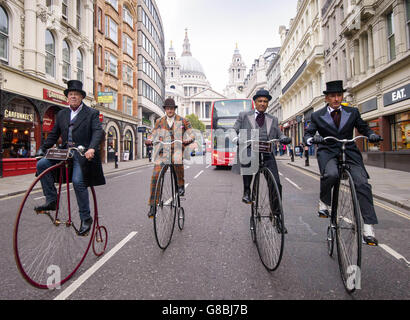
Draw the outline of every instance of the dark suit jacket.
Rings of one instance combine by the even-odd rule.
[[[90,162],[84,157],[79,157],[85,181],[89,186],[93,186],[105,184],[105,180],[102,168],[99,149],[99,145],[104,137],[104,133],[99,118],[99,111],[91,108],[83,104],[82,109],[79,113],[72,129],[72,134],[73,140],[76,146],[83,145],[86,149],[95,148],[95,156]],[[41,149],[45,150],[51,148],[57,141],[61,135],[63,147],[67,146],[71,110],[67,108],[60,111],[57,115],[56,121],[54,126],[43,145]]]
[[[252,137],[252,129],[258,129],[255,118],[255,110],[250,110],[252,111],[241,112],[238,117],[234,125],[234,128],[237,134],[239,134],[240,139],[239,142],[243,141],[242,140],[241,134],[246,133],[246,140],[252,140],[250,139],[258,140],[260,136]],[[281,138],[286,137],[281,131],[278,125],[278,119],[275,117],[265,112],[265,122],[267,127],[268,137],[269,140],[273,139],[277,139]],[[240,148],[238,153],[245,157],[244,151],[248,153],[246,153],[248,160],[251,155],[251,147],[250,145],[245,148]],[[242,131],[241,129],[245,129],[247,131]],[[272,155],[274,158],[274,154],[272,150]]]
[[[317,131],[322,137],[333,136],[339,139],[352,139],[353,137],[354,127],[358,130],[360,134],[369,137],[373,132],[362,118],[358,109],[353,107],[346,107],[342,106],[341,119],[339,129],[337,129],[332,118],[327,109],[327,104],[325,107],[313,113],[311,117],[311,121],[305,132],[304,139],[306,143],[308,138],[313,137]],[[327,162],[331,159],[337,157],[340,153],[341,147],[340,149],[341,143],[328,141],[326,144],[322,144],[318,146],[317,157],[320,171],[323,175]],[[361,166],[365,169],[360,151],[354,142],[350,144],[346,145],[346,154],[348,159]]]

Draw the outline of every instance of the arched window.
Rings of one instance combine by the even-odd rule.
[[[0,59],[3,60],[8,61],[8,50],[9,30],[9,19],[7,14],[5,10],[0,5]]]
[[[82,53],[80,49],[78,49],[77,52],[77,80],[79,80],[83,82],[83,77],[84,73],[83,68],[84,63],[83,61],[83,57]]]
[[[63,70],[63,79],[65,80],[69,80],[70,78],[71,71],[70,56],[70,48],[66,40],[63,40],[62,45],[62,50]]]
[[[51,32],[47,29],[45,33],[45,49],[46,53],[45,64],[45,70],[46,74],[51,75],[49,76],[55,77],[55,41],[53,36]]]

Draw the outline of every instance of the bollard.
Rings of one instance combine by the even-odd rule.
[[[305,149],[305,158],[306,156],[305,162],[305,166],[309,166],[309,149],[307,146]]]
[[[118,154],[116,151],[115,156],[115,169],[118,169]]]

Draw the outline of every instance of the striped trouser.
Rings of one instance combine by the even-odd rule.
[[[156,186],[158,179],[158,177],[162,168],[164,165],[162,164],[160,165],[154,165],[153,174],[151,179],[150,190],[150,196],[148,204],[150,205],[154,205],[155,199],[155,192]],[[183,186],[184,186],[184,168],[183,164],[174,164],[174,166],[177,178],[177,183],[178,187]]]

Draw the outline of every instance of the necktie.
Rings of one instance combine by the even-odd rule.
[[[341,117],[341,113],[340,109],[336,109],[338,110],[333,110],[331,113],[331,115],[335,124],[337,128],[339,128]]]
[[[259,112],[256,117],[256,122],[257,122],[259,127],[262,127],[264,124],[265,118],[265,114],[260,112]]]

